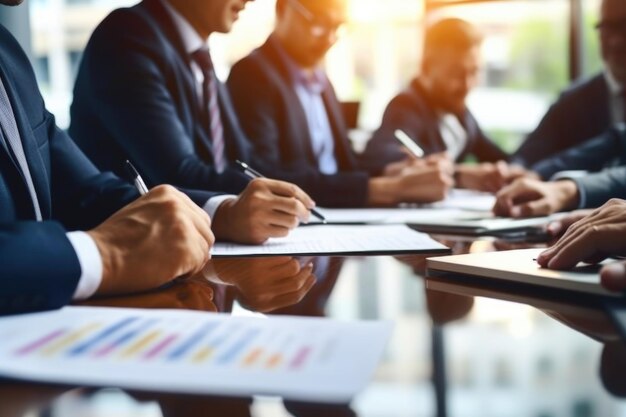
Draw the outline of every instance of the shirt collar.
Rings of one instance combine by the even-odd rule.
[[[181,37],[185,50],[189,55],[206,46],[206,41],[201,38],[201,37],[189,22],[170,4],[168,0],[161,0],[162,3],[171,16],[179,34]]]
[[[320,68],[315,69],[311,75],[301,68],[285,50],[278,40],[272,35],[269,40],[275,47],[286,66],[292,80],[296,85],[300,85],[304,87],[309,91],[313,93],[321,94],[327,86],[327,80],[322,69]]]
[[[624,92],[624,88],[613,75],[609,69],[607,68],[604,72],[605,78],[609,88],[610,93],[613,95],[618,95],[623,93]]]

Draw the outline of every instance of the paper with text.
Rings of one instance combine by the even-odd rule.
[[[301,226],[290,232],[289,236],[282,238],[272,238],[262,245],[246,245],[220,242],[216,243],[212,249],[212,256],[217,257],[240,256],[299,255],[339,255],[362,254],[394,254],[436,252],[446,252],[448,248],[432,239],[428,235],[415,231],[404,225],[315,225],[313,226]]]

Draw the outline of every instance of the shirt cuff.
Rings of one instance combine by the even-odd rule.
[[[587,208],[587,196],[586,191],[584,185],[580,182],[578,178],[570,178],[570,180],[574,182],[576,185],[578,191],[579,197],[579,203],[577,209],[583,209]]]
[[[103,265],[100,253],[94,240],[87,233],[80,231],[66,233],[66,235],[72,246],[78,258],[81,270],[81,274],[78,285],[73,296],[73,300],[81,300],[86,299],[94,295],[101,283],[103,272]]]
[[[213,219],[217,210],[222,203],[228,200],[237,198],[237,195],[221,195],[209,199],[203,207],[203,210],[207,212],[211,219]]]

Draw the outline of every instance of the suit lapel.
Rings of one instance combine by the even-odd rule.
[[[176,56],[173,65],[176,67],[175,72],[177,77],[181,77],[182,95],[180,105],[188,104],[191,110],[189,115],[188,126],[192,126],[190,133],[202,143],[200,143],[212,156],[212,147],[207,127],[202,126],[201,120],[202,108],[197,96],[196,81],[191,65],[192,59],[185,49],[183,41],[180,36],[170,15],[161,2],[161,0],[145,0],[139,5],[154,23],[156,31],[162,34],[164,41],[170,45]]]
[[[51,215],[50,181],[46,166],[38,149],[29,120],[19,99],[14,84],[14,80],[12,72],[6,61],[4,56],[0,53],[0,77],[2,77],[13,111],[28,166],[38,199],[41,212],[43,219],[48,219]],[[22,179],[23,187],[28,191],[28,187],[22,175],[21,170],[13,163],[14,168],[19,172]]]
[[[317,166],[318,162],[313,150],[312,143],[308,127],[308,122],[307,118],[299,98],[293,87],[293,83],[287,67],[283,59],[272,43],[271,37],[261,48],[262,53],[268,61],[268,66],[277,68],[282,82],[281,85],[289,114],[285,117],[289,117],[300,133],[297,139],[299,139],[297,143],[304,148],[304,153],[311,164]]]

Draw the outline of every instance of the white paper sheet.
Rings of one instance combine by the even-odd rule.
[[[378,209],[374,208],[354,209],[336,209],[320,208],[319,210],[325,217],[329,224],[418,224],[427,221],[431,222],[434,221],[450,222],[463,219],[474,219],[482,214],[487,218],[492,216],[490,212],[480,213],[473,211],[468,211],[452,209],[406,208],[398,208]]]
[[[291,255],[336,255],[359,254],[393,254],[448,251],[447,247],[435,241],[425,234],[415,231],[404,225],[362,225],[358,226],[350,225],[316,225],[312,226],[302,226],[295,229],[286,238],[272,238],[262,245],[247,245],[219,242],[215,244],[212,250],[212,257],[244,256]]]
[[[426,207],[444,209],[459,209],[475,211],[491,211],[494,206],[496,199],[493,194],[463,189],[453,189],[443,201],[424,206]]]
[[[83,307],[67,307],[58,311],[0,318],[0,376],[44,382],[115,387],[165,392],[235,396],[278,395],[288,399],[343,403],[348,402],[369,380],[389,338],[392,326],[389,322],[339,322],[326,319],[289,317],[255,318],[176,310],[150,310]]]

